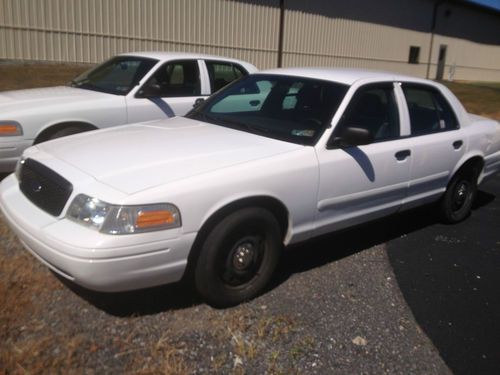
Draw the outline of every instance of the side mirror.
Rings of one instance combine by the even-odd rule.
[[[344,148],[369,144],[373,142],[374,138],[373,134],[368,130],[363,128],[355,127],[347,127],[340,132],[339,136],[332,138],[328,141],[327,146],[328,149],[337,148]]]
[[[161,97],[162,95],[162,91],[160,85],[156,84],[148,84],[150,85],[145,85],[137,92],[135,96],[138,98],[150,98]]]
[[[193,105],[193,108],[195,108],[201,105],[205,100],[204,98],[200,98],[196,99]]]

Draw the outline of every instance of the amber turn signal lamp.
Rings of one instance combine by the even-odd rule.
[[[169,211],[165,210],[153,210],[149,211],[140,211],[137,216],[136,227],[141,229],[160,226],[169,225],[175,223],[176,219],[173,214]]]
[[[18,126],[17,126],[13,124],[0,124],[0,135],[18,135],[20,134]]]

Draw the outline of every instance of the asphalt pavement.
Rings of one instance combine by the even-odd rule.
[[[435,346],[446,363],[455,374],[500,374],[500,178],[497,177],[481,186],[472,215],[465,221],[457,225],[448,226],[436,223],[430,223],[407,235],[388,242],[387,253],[398,282],[399,287],[417,322]],[[408,220],[425,223],[425,217],[410,218]]]

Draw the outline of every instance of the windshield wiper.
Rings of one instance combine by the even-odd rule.
[[[216,124],[216,118],[208,115],[202,112],[194,112],[185,117],[187,117],[193,119],[205,121]]]
[[[228,117],[216,117],[215,119],[219,120],[226,123],[226,124],[235,126],[239,128],[242,128],[251,132],[256,133],[268,133],[271,131],[267,128],[262,127],[255,125],[250,124]]]
[[[84,84],[90,81],[88,80],[90,79],[84,79],[77,81],[76,79],[72,79],[70,82],[70,86],[73,87],[79,87]]]
[[[230,117],[210,115],[206,113],[202,112],[198,112],[192,114],[189,118],[205,121],[217,125],[231,127],[231,128],[246,131],[253,133],[257,133],[264,134],[270,133],[270,129],[265,128],[239,121],[235,119]]]

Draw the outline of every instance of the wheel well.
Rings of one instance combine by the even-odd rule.
[[[53,125],[45,129],[39,134],[37,136],[34,142],[36,144],[46,141],[56,132],[68,127],[74,127],[79,128],[83,131],[97,130],[95,126],[88,123],[80,122],[64,122],[66,123],[61,123]]]
[[[275,198],[264,196],[258,196],[256,197],[245,198],[230,203],[218,210],[207,219],[203,224],[197,235],[188,257],[188,262],[186,271],[183,278],[190,278],[193,274],[195,265],[203,243],[205,239],[218,222],[231,213],[243,208],[250,207],[260,207],[269,210],[275,217],[280,227],[282,238],[286,235],[289,223],[288,220],[289,216],[288,211],[284,204]]]
[[[459,173],[474,173],[476,179],[478,178],[482,170],[484,165],[484,161],[482,157],[478,156],[476,156],[469,159],[462,165],[460,167],[455,173],[454,175],[458,174]]]

